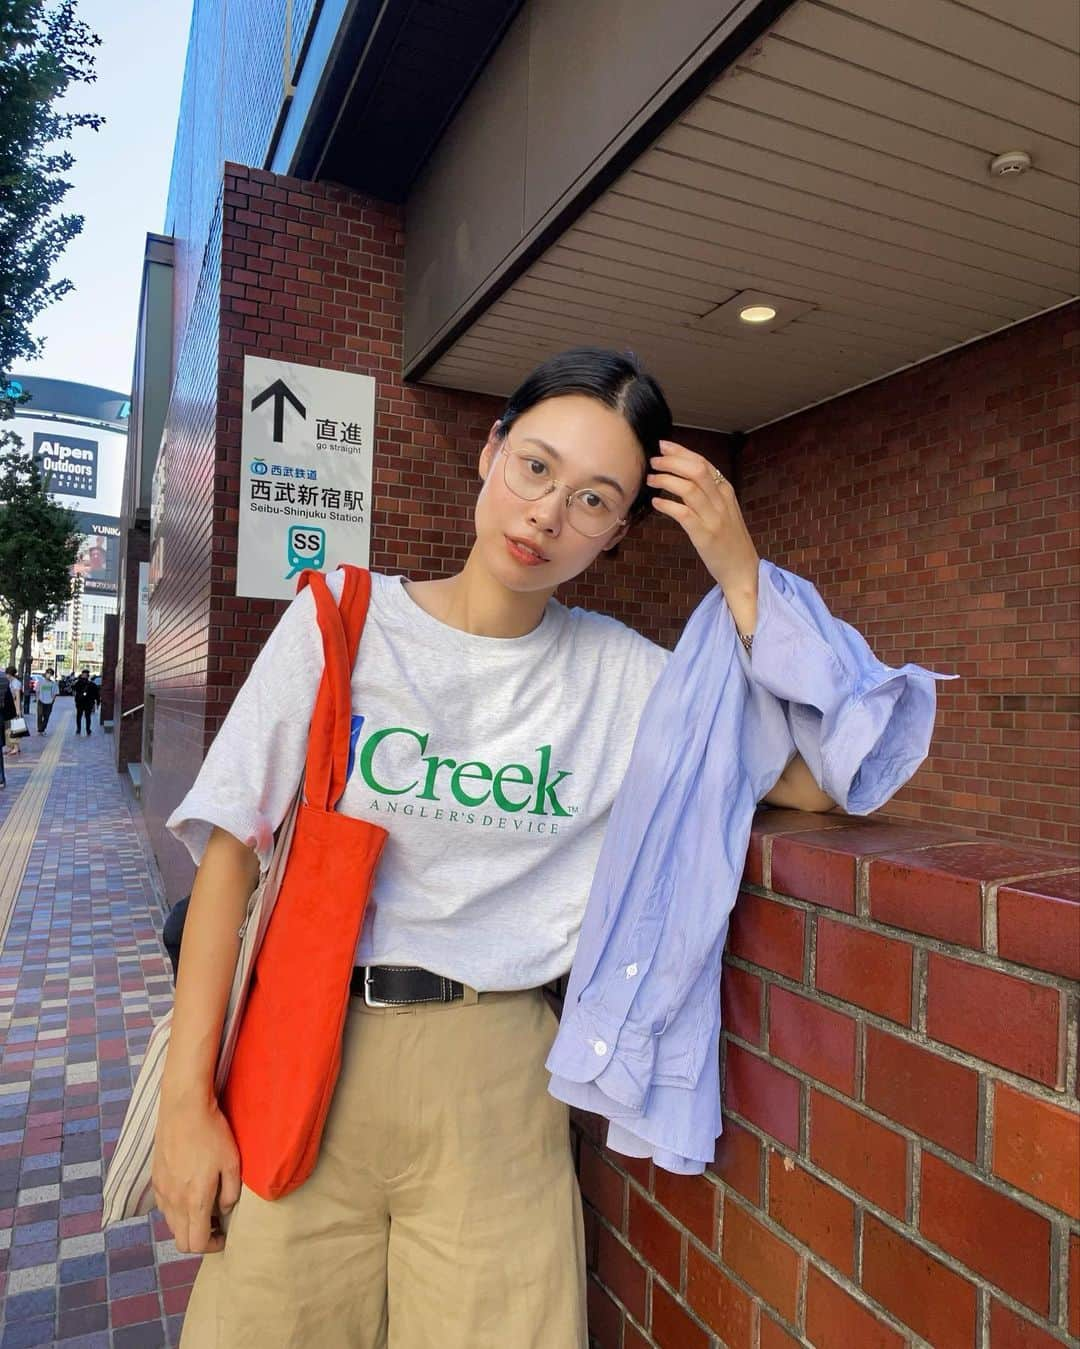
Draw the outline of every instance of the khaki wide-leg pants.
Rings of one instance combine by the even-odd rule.
[[[272,1203],[245,1189],[229,1220],[225,1251],[204,1257],[184,1322],[183,1349],[586,1349],[585,1261],[581,1203],[570,1149],[567,1108],[548,1095],[545,1062],[558,1023],[539,990],[481,995],[470,1003],[425,1004],[403,1009],[371,1009],[354,997],[347,1020],[341,1072],[316,1168],[303,1187]]]

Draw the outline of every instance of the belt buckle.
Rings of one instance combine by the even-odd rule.
[[[363,999],[366,1006],[373,1008],[384,1008],[396,1006],[397,1004],[376,999],[371,996],[371,986],[372,980],[371,971],[372,967],[363,967],[364,974],[363,978],[364,990]]]

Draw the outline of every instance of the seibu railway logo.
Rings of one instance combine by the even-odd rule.
[[[559,793],[573,772],[552,767],[552,745],[542,745],[533,751],[529,762],[512,762],[495,766],[478,759],[460,760],[427,752],[431,734],[402,726],[389,726],[371,730],[363,715],[353,715],[347,776],[351,779],[356,771],[367,789],[391,802],[403,797],[450,807],[455,805],[469,812],[486,806],[511,814],[570,819],[577,813],[577,806],[566,807]]]

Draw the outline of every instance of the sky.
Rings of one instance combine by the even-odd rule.
[[[80,0],[77,13],[103,40],[97,51],[97,82],[72,88],[62,110],[100,112],[108,120],[99,132],[78,131],[68,144],[77,160],[68,177],[73,184],[61,209],[85,216],[83,232],[65,249],[52,276],[70,278],[76,289],[44,311],[33,327],[34,336],[48,339],[41,359],[20,365],[20,373],[74,381],[125,392],[130,389],[145,233],[162,231],[192,4],[189,0],[147,5],[144,0]]]

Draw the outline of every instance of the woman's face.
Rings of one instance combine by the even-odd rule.
[[[624,417],[591,397],[574,394],[547,399],[522,414],[511,426],[508,438],[498,438],[493,430],[480,456],[480,472],[484,482],[475,509],[477,543],[488,571],[509,589],[522,592],[550,590],[582,573],[601,552],[612,548],[624,535],[627,527],[615,525],[599,537],[586,537],[567,518],[567,493],[593,487],[615,507],[618,519],[625,519],[641,487],[645,469],[642,447]],[[504,474],[504,457],[510,450],[540,459],[562,486],[535,500],[524,500],[509,489]],[[541,555],[536,562],[515,542]]]

